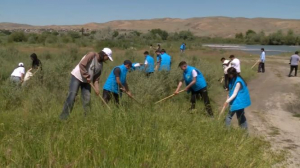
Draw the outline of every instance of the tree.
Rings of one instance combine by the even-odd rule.
[[[113,33],[112,37],[113,35],[113,39],[114,38],[118,37],[119,33],[116,29]]]
[[[195,39],[195,37],[192,32],[191,33],[188,29],[188,31],[180,31],[179,34],[179,38],[185,40],[191,40]]]
[[[153,29],[149,31],[151,32],[150,33],[155,37],[157,35],[159,35],[160,36],[162,40],[167,40],[168,36],[169,36],[168,32],[160,29]]]
[[[8,41],[11,42],[25,42],[27,39],[24,33],[25,32],[17,31],[19,32],[14,32],[9,36]]]
[[[235,36],[236,39],[244,39],[243,33],[237,33]]]

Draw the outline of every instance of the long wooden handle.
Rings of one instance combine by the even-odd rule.
[[[126,90],[122,89],[121,90],[126,94],[137,103],[141,105],[143,105],[138,101],[134,98],[134,97],[129,94],[128,93]]]
[[[259,60],[250,68],[253,69],[257,64],[257,62],[258,64],[260,60]]]
[[[105,101],[100,95],[96,95],[99,97],[100,97],[100,98],[105,105],[106,105],[109,110],[111,110],[111,109],[107,103]],[[96,89],[93,84],[90,83],[91,87],[95,90],[93,91],[96,91]]]
[[[224,112],[227,106],[227,103],[225,102],[221,111],[219,114],[219,120],[220,118]]]
[[[160,100],[154,103],[156,104],[168,99],[176,95],[174,94],[171,95]],[[184,91],[186,90],[182,90],[178,92],[178,94]]]

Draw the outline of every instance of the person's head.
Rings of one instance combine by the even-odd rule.
[[[300,53],[297,51],[294,53],[297,55]]]
[[[160,50],[156,50],[155,52],[158,56],[159,54],[160,56],[161,52]]]
[[[230,55],[229,59],[230,57],[230,60],[232,60],[236,57],[234,55]]]
[[[178,66],[179,68],[180,66],[181,70],[185,71],[187,68],[187,63],[185,61],[181,61]]]
[[[224,64],[225,59],[223,56],[221,59],[222,64],[223,62]]]
[[[231,67],[227,70],[228,76],[231,80],[232,79],[237,77],[238,75],[237,70],[233,67]]]
[[[161,51],[162,55],[164,53],[166,53],[166,51],[167,50],[163,49]]]
[[[21,61],[18,65],[18,67],[24,67],[24,65]]]
[[[158,47],[160,47],[160,44],[157,44]]]
[[[144,56],[146,56],[150,54],[148,53],[150,52],[146,51],[144,52]]]
[[[130,69],[132,66],[132,62],[130,60],[126,60],[125,59],[124,64],[127,69]]]
[[[262,53],[264,50],[264,48],[261,48]]]
[[[38,59],[36,54],[34,53],[33,52],[30,56],[32,61],[34,61]]]
[[[100,57],[100,61],[103,61],[104,62],[108,60],[113,61],[112,54],[112,50],[109,48],[104,48],[103,50],[98,53]]]

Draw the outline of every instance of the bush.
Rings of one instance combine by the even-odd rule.
[[[24,33],[25,32],[23,32],[17,31],[19,32],[14,32],[9,36],[8,41],[11,42],[25,42],[27,39]]]

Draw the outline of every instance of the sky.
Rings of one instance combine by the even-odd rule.
[[[133,0],[0,0],[0,22],[8,22],[35,25],[70,25],[83,24],[93,22],[102,23],[115,20],[134,20],[160,18],[181,18],[183,19],[195,17],[225,16],[230,17],[240,17],[253,18],[257,17],[272,18],[295,19],[300,19],[300,0],[215,0]]]

